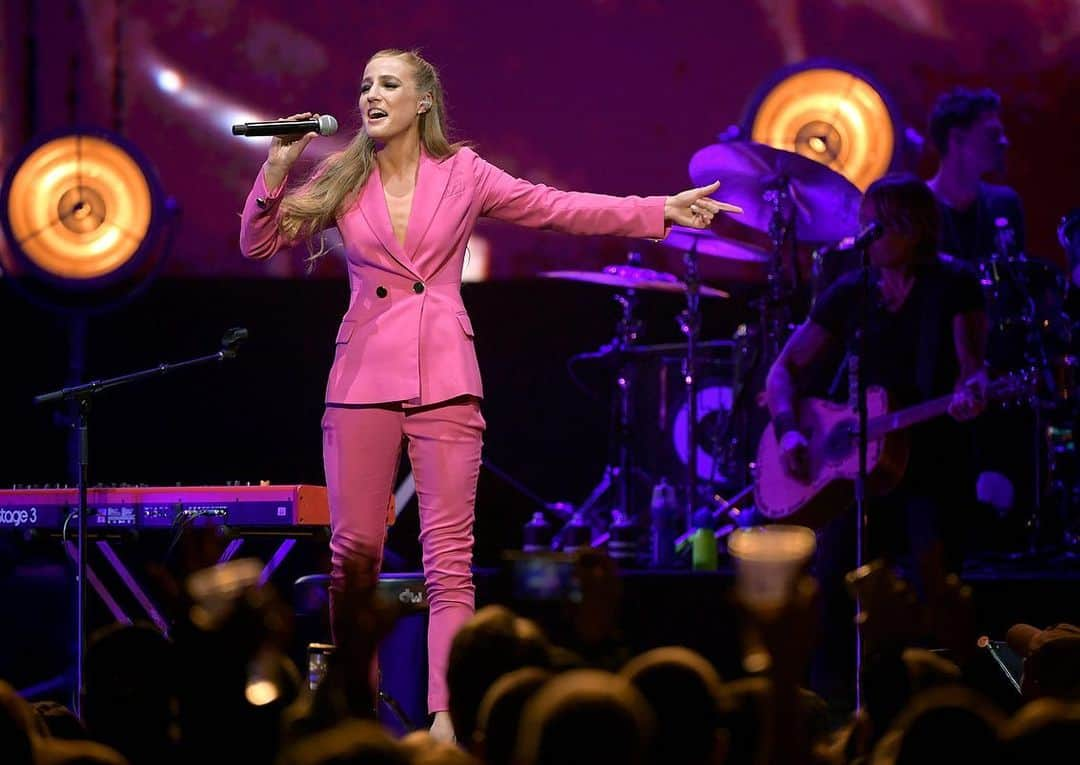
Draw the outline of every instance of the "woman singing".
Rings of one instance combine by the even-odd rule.
[[[363,125],[346,149],[323,160],[302,185],[286,193],[286,179],[293,164],[317,134],[275,137],[244,207],[240,246],[245,257],[260,259],[336,225],[344,242],[351,296],[336,339],[336,350],[325,399],[323,449],[332,523],[332,599],[340,586],[343,561],[360,553],[380,559],[386,533],[387,508],[403,440],[407,443],[418,495],[423,562],[430,606],[428,706],[434,714],[433,735],[452,739],[445,674],[452,637],[475,610],[471,566],[475,496],[485,424],[480,411],[482,392],[471,323],[459,293],[466,246],[479,216],[578,234],[663,238],[668,224],[706,228],[721,205],[707,197],[719,184],[685,191],[672,197],[618,197],[560,191],[511,177],[463,146],[447,141],[443,91],[435,69],[415,52],[386,50],[375,53],[365,68],[358,101]]]

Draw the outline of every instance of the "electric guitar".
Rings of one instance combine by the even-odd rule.
[[[799,402],[797,417],[799,428],[808,441],[809,481],[805,483],[788,475],[783,466],[780,450],[772,422],[767,426],[759,442],[755,470],[755,497],[757,509],[769,519],[817,528],[850,505],[854,498],[854,482],[858,474],[857,414],[851,406],[820,399],[808,398]],[[908,463],[908,439],[904,430],[916,424],[946,414],[952,399],[951,394],[892,412],[888,411],[888,394],[882,387],[872,387],[867,390],[868,429],[867,454],[867,489],[869,494],[882,494],[897,486]],[[990,382],[985,393],[988,401],[1012,399],[1031,394],[1034,384],[1029,373],[1012,373]]]

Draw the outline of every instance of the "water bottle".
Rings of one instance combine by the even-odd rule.
[[[537,511],[523,529],[523,551],[527,553],[533,553],[549,551],[552,539],[552,528],[541,511]]]
[[[711,511],[705,507],[696,511],[694,515],[694,528],[691,538],[691,546],[692,568],[697,571],[715,571],[718,567],[718,554],[717,541]]]
[[[612,523],[609,530],[610,534],[608,548],[610,557],[622,568],[634,567],[637,563],[639,528],[623,511],[614,510],[612,514]]]
[[[654,568],[666,568],[673,567],[675,562],[675,528],[678,509],[674,489],[664,477],[653,488],[651,507],[651,546],[650,565]]]
[[[592,528],[580,512],[575,512],[563,531],[562,542],[564,551],[568,553],[574,553],[581,549],[591,545],[592,537]]]

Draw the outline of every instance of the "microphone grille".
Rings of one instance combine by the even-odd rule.
[[[318,122],[319,127],[318,130],[319,135],[324,136],[334,135],[338,128],[338,122],[332,115],[320,115]]]

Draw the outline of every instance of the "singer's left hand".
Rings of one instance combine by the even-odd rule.
[[[669,197],[665,200],[665,222],[700,229],[707,228],[712,222],[714,216],[721,211],[741,213],[742,209],[736,206],[711,199],[709,195],[719,190],[720,182],[716,181],[707,186],[690,189]]]

